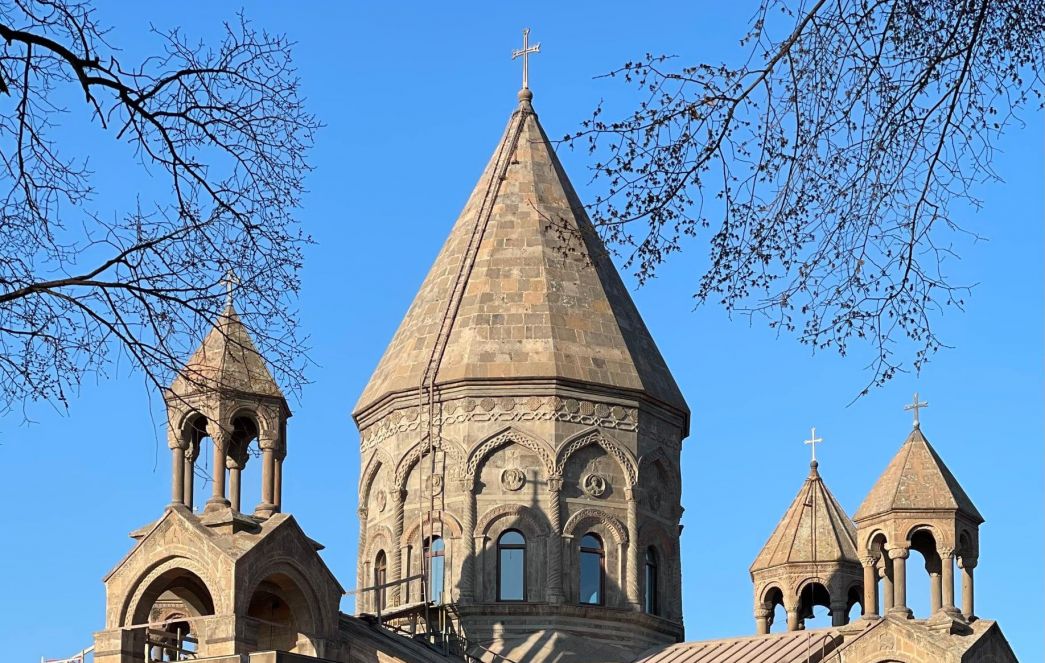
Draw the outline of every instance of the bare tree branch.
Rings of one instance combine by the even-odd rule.
[[[742,44],[751,46],[749,59],[741,66],[701,64],[672,70],[673,57],[650,55],[610,72],[643,93],[638,107],[610,121],[602,104],[567,143],[585,142],[595,160],[594,177],[606,190],[593,204],[593,218],[607,240],[627,251],[627,262],[642,283],[683,246],[686,237],[706,236],[710,263],[694,293],[699,302],[715,300],[731,311],[765,318],[770,326],[795,333],[801,342],[847,354],[854,340],[872,347],[870,389],[909,367],[918,370],[943,344],[933,325],[945,307],[963,307],[970,284],[954,284],[946,274],[956,232],[964,232],[952,215],[957,202],[976,204],[974,185],[994,178],[992,140],[1015,121],[1014,113],[1031,102],[1040,105],[1045,58],[1045,0],[821,0],[795,5],[778,0],[762,0]]]
[[[294,219],[309,168],[306,157],[319,123],[304,109],[287,39],[256,30],[244,17],[225,25],[223,40],[212,47],[190,41],[178,30],[154,31],[157,53],[130,67],[120,62],[94,17],[89,0],[9,0],[0,3],[0,101],[0,122],[0,412],[34,399],[62,403],[88,373],[103,372],[123,355],[157,387],[166,386],[217,319],[226,295],[221,278],[231,270],[237,274],[236,305],[282,385],[293,391],[304,382],[305,347],[297,331],[293,302],[298,289],[303,246],[309,242]],[[58,117],[82,112],[126,146],[141,168],[165,178],[170,195],[103,217],[92,209],[95,175],[70,141],[55,140]],[[69,86],[83,93],[83,106],[63,107]],[[119,171],[107,172],[106,183],[119,182]]]

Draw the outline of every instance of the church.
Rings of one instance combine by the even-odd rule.
[[[282,499],[283,461],[294,448],[286,429],[292,412],[231,302],[166,392],[172,497],[156,521],[131,533],[135,545],[105,578],[104,629],[95,634],[95,663],[131,663],[191,660],[244,663],[489,661],[494,662],[668,662],[1005,663],[1017,661],[998,624],[975,613],[974,593],[981,515],[921,430],[914,398],[915,426],[851,518],[831,494],[814,459],[800,490],[761,551],[752,550],[753,634],[687,643],[683,622],[680,454],[692,413],[541,127],[526,79],[505,132],[353,411],[360,436],[359,541],[356,578],[337,580]],[[907,577],[915,572],[930,574],[931,614],[914,615],[907,605]],[[193,505],[193,480],[203,448],[211,449],[211,497]],[[261,503],[241,503],[247,463],[260,464]],[[817,606],[831,611],[831,627],[807,630],[804,623]],[[347,592],[355,597],[356,614],[339,611]],[[786,631],[770,633],[776,613],[786,615]],[[926,564],[910,565],[912,551]]]

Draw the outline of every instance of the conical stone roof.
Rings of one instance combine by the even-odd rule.
[[[792,503],[750,568],[752,572],[790,564],[801,563],[850,561],[858,564],[855,526],[824,483],[818,471],[817,462],[813,461],[809,475]]]
[[[961,512],[979,523],[984,522],[982,517],[968,496],[940,457],[921,432],[920,427],[915,427],[860,506],[854,518],[857,522],[894,511],[927,510],[937,510]]]
[[[688,408],[677,385],[582,206],[532,108],[530,91],[524,89],[506,131],[356,406],[356,417],[387,397],[404,392],[416,394],[420,385],[479,380],[557,379],[640,392],[688,416]]]
[[[171,385],[171,389],[177,396],[184,396],[205,389],[285,399],[235,309],[229,304],[197,350],[192,355]]]

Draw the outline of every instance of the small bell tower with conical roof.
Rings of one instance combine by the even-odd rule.
[[[219,319],[164,394],[168,417],[168,445],[172,452],[172,502],[193,508],[193,481],[202,440],[209,436],[213,442],[212,494],[206,504],[206,511],[212,513],[230,508],[235,513],[241,512],[241,475],[249,458],[248,447],[256,438],[262,455],[261,501],[253,512],[256,517],[266,518],[279,511],[281,504],[282,464],[286,454],[286,422],[292,412],[234,307],[230,299]]]
[[[344,591],[318,554],[322,546],[307,536],[292,516],[281,511],[281,464],[286,452],[286,422],[291,414],[284,397],[231,301],[164,394],[169,420],[169,443],[172,453],[172,499],[159,519],[131,533],[136,545],[105,578],[106,598],[105,629],[95,634],[96,663],[140,663],[144,658],[170,660],[218,657],[241,660],[254,653],[279,651],[327,660],[348,660],[339,630],[339,603]],[[261,500],[252,513],[243,513],[241,502],[241,475],[256,441],[262,452]],[[203,440],[212,438],[211,495],[202,512],[193,512],[193,479]]]
[[[912,550],[920,553],[930,578],[930,615],[920,616],[967,622],[974,619],[973,592],[973,571],[977,562],[979,547],[979,525],[985,521],[970,499],[921,430],[918,411],[927,405],[915,396],[914,403],[906,408],[915,412],[912,431],[865,499],[854,517],[857,528],[857,540],[863,560],[866,590],[865,617],[878,617],[877,594],[877,579],[883,582],[881,609],[885,614],[908,618],[913,616],[907,604],[907,561]],[[962,607],[959,612],[954,600],[954,562],[962,571]]]
[[[821,478],[814,450],[809,473],[801,489],[750,568],[754,588],[756,629],[758,634],[769,633],[775,605],[783,605],[787,615],[787,626],[789,631],[802,630],[805,619],[812,616],[813,607],[819,605],[829,609],[834,627],[846,624],[852,606],[861,601],[861,571],[856,549],[856,528]],[[814,445],[822,440],[817,438],[813,429],[812,439],[806,442]]]

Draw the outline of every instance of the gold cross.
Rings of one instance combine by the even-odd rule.
[[[928,403],[923,401],[919,401],[919,397],[917,392],[915,392],[913,402],[910,404],[904,406],[904,411],[909,411],[913,410],[914,416],[913,424],[914,428],[920,428],[919,409],[922,408],[928,407]]]
[[[528,89],[528,57],[530,53],[540,53],[540,42],[530,47],[528,42],[529,28],[523,29],[523,48],[513,50],[512,57],[514,61],[517,57],[522,57],[523,63],[523,76],[522,89]]]
[[[812,454],[812,461],[815,462],[816,461],[815,450],[815,445],[824,441],[823,438],[816,438],[816,431],[815,427],[811,427],[811,437],[809,440],[805,440],[804,443],[811,446]]]
[[[231,307],[233,302],[233,294],[234,288],[240,284],[240,281],[233,270],[229,268],[224,276],[221,280],[221,283],[226,287],[226,308]]]

